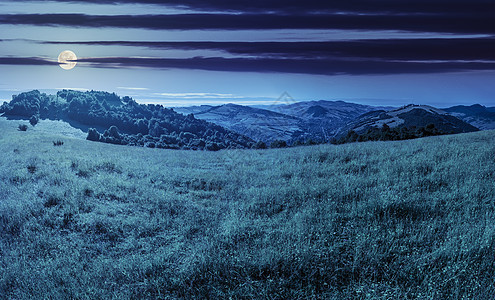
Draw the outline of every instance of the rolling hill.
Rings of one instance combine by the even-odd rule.
[[[74,138],[35,127],[26,131],[18,131],[19,120],[0,119],[0,299],[133,299],[219,299],[224,298],[337,299],[490,299],[495,293],[495,205],[495,130],[396,142],[374,142],[258,150],[191,151],[126,147]],[[52,141],[64,142],[55,146]]]
[[[253,139],[268,142],[275,140],[282,140],[289,141],[306,131],[300,118],[273,111],[246,106],[231,104],[226,104],[219,106],[203,106],[176,108],[173,110],[184,114],[193,113],[196,118],[217,124],[228,129],[247,136]]]
[[[196,118],[217,124],[236,132],[247,136],[253,139],[268,142],[276,140],[283,140],[289,142],[313,140],[322,142],[330,140],[342,126],[364,113],[374,110],[384,108],[337,101],[311,101],[282,105],[260,106],[253,107],[230,104],[218,106],[198,106],[173,108],[174,110],[185,115],[193,113]]]
[[[495,108],[491,107],[487,107],[477,104],[469,106],[455,106],[448,108],[444,109],[445,111],[482,130],[488,130],[495,129]]]
[[[397,109],[386,111],[380,110],[367,113],[360,116],[348,124],[340,130],[340,136],[344,135],[351,131],[359,135],[367,133],[369,130],[380,129],[384,127],[396,129],[400,131],[402,129],[407,130],[430,126],[435,129],[435,133],[431,135],[442,134],[451,134],[478,131],[479,129],[449,114],[443,110],[431,106],[423,105],[412,105],[412,104]]]
[[[493,113],[489,109],[479,105],[474,105],[470,107],[452,107],[444,110],[425,105],[409,105],[399,108],[362,105],[340,101],[331,101],[319,100],[266,106],[260,105],[253,107],[230,104],[218,106],[198,106],[173,108],[178,112],[184,114],[194,113],[195,117],[220,125],[233,131],[247,136],[254,140],[268,142],[276,140],[283,140],[291,144],[310,141],[322,142],[337,141],[342,141],[349,132],[353,131],[359,135],[381,128],[384,124],[396,131],[402,130],[403,134],[380,136],[373,131],[372,136],[380,138],[403,139],[442,134],[450,134],[475,131],[479,129],[490,129],[495,126]],[[349,140],[357,141],[358,137]]]
[[[34,126],[38,119],[63,120],[75,127],[87,132],[89,140],[115,144],[177,149],[208,150],[217,150],[227,148],[251,148],[255,142],[247,137],[206,121],[195,119],[193,115],[183,115],[159,105],[149,105],[139,104],[130,97],[120,97],[113,93],[94,91],[83,92],[67,90],[60,91],[55,95],[47,95],[35,90],[30,92],[14,95],[12,100],[3,104],[0,108],[0,114],[13,118],[31,118]]]

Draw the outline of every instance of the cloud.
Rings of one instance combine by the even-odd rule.
[[[0,57],[0,65],[59,65],[59,63],[44,58],[36,57]]]
[[[117,41],[61,42],[40,42],[51,44],[119,45],[186,50],[220,50],[236,56],[231,58],[217,57],[171,58],[143,57],[103,57],[81,58],[77,60],[80,65],[101,68],[132,68],[136,67],[152,69],[187,69],[236,72],[270,72],[332,75],[345,74],[385,74],[454,72],[480,70],[495,70],[495,54],[494,50],[495,38],[452,38],[450,39],[395,39],[310,42],[151,42]],[[35,57],[0,57],[0,64],[27,65],[58,65],[58,63],[45,58]],[[119,87],[126,90],[146,90],[141,87]]]
[[[432,39],[385,39],[342,41],[302,42],[155,42],[133,41],[95,41],[73,42],[59,42],[47,41],[41,43],[71,45],[75,44],[111,46],[109,45],[186,50],[220,50],[235,55],[245,55],[261,57],[308,58],[336,58],[340,57],[347,58],[353,57],[358,58],[371,58],[389,60],[495,60],[495,38],[449,38]]]
[[[149,90],[148,88],[138,87],[117,87],[117,89],[125,90],[134,91],[144,91]]]
[[[175,30],[240,30],[295,29],[343,29],[384,30],[399,30],[429,32],[474,33],[495,34],[494,18],[490,15],[414,15],[395,15],[317,14],[281,15],[269,14],[236,14],[217,13],[213,14],[186,14],[164,15],[97,15],[75,14],[0,14],[0,24],[48,26],[136,28],[160,30],[170,29]]]
[[[243,1],[221,0],[142,0],[138,1],[130,0],[54,0],[57,2],[74,2],[100,4],[151,4],[178,7],[199,11],[224,11],[257,13],[262,12],[287,13],[316,12],[350,12],[373,13],[382,13],[397,14],[401,13],[458,14],[490,14],[493,10],[493,0],[424,0],[412,1],[390,0],[378,0],[370,2],[369,0],[337,1],[305,0],[306,1],[292,0],[261,0]],[[33,1],[42,2],[46,0],[30,0]]]
[[[167,98],[178,99],[226,99],[241,98],[245,98],[243,97],[237,96],[233,94],[211,93],[153,93],[153,95],[159,96]]]
[[[399,61],[353,60],[309,59],[300,59],[246,58],[198,57],[182,59],[160,58],[122,57],[104,57],[102,58],[82,58],[77,61],[81,63],[87,63],[94,67],[112,68],[133,67],[176,69],[186,69],[239,72],[267,72],[335,75],[349,74],[353,75],[376,74],[430,73],[455,72],[474,70],[495,70],[495,62],[421,62]]]

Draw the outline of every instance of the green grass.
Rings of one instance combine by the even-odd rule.
[[[324,145],[284,149],[205,152],[137,148],[92,142],[29,129],[25,132],[17,131],[18,122],[0,121],[0,299],[70,299],[127,298],[172,299],[176,298],[339,299],[493,299],[495,270],[495,131],[490,131],[397,142],[371,142],[336,146]],[[63,145],[55,147],[53,141],[63,140]]]

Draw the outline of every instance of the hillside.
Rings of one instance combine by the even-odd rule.
[[[378,140],[392,140],[407,139],[434,135],[449,134],[491,129],[495,128],[494,114],[490,109],[480,105],[464,106],[456,106],[444,109],[440,109],[426,105],[408,105],[398,108],[363,105],[341,101],[333,101],[320,100],[316,101],[304,101],[290,104],[247,106],[231,104],[216,106],[205,105],[173,108],[178,112],[185,115],[193,113],[195,117],[221,126],[240,134],[245,135],[254,140],[269,143],[275,140],[284,140],[290,145],[312,142],[330,142]],[[379,132],[385,123],[393,131],[385,135]],[[352,130],[357,136],[347,136]]]
[[[330,101],[320,100],[318,101],[307,101],[290,104],[272,105],[263,105],[254,107],[231,104],[216,106],[210,106],[206,105],[174,108],[174,110],[185,115],[193,113],[196,118],[208,121],[249,137],[254,140],[261,141],[268,143],[275,140],[283,140],[289,143],[300,141],[304,142],[309,140],[318,141],[328,141],[335,135],[338,130],[348,122],[353,120],[362,114],[375,110],[385,108],[338,101]]]
[[[469,106],[465,106],[461,105],[448,108],[445,109],[445,111],[482,130],[488,130],[495,129],[495,109],[477,104]]]
[[[209,150],[217,150],[227,148],[249,148],[254,145],[254,141],[244,136],[226,129],[220,126],[197,119],[192,115],[185,116],[177,113],[160,105],[147,105],[139,104],[131,98],[126,96],[122,98],[113,93],[94,91],[83,92],[68,90],[59,91],[56,95],[47,95],[36,90],[15,95],[11,101],[0,106],[0,113],[11,118],[22,118],[31,119],[35,125],[39,119],[62,120],[88,133],[89,140],[115,144],[176,149]]]
[[[302,120],[296,117],[268,110],[233,104],[226,104],[218,106],[202,106],[178,108],[174,108],[175,111],[185,114],[194,112],[196,118],[210,122],[247,136],[255,140],[267,142],[278,140],[290,141],[296,137],[306,129],[302,126]]]
[[[339,142],[348,142],[374,140],[402,140],[428,136],[448,134],[453,134],[478,131],[479,129],[464,121],[440,109],[431,106],[423,105],[414,105],[410,104],[400,108],[387,111],[381,110],[373,111],[363,114],[340,129],[337,135]]]
[[[0,298],[7,299],[136,299],[218,299],[222,298],[327,299],[490,299],[495,293],[493,282],[495,275],[495,131],[487,131],[398,142],[374,142],[261,150],[186,151],[128,147],[88,141],[38,129],[19,131],[16,126],[24,121],[9,121],[0,117]],[[56,146],[51,142],[59,140],[64,144]]]

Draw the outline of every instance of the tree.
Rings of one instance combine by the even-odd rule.
[[[270,148],[283,148],[287,147],[287,145],[286,141],[282,140],[275,140],[270,144]]]
[[[216,151],[220,150],[220,146],[216,143],[208,143],[206,146],[206,150],[211,151]]]
[[[267,149],[267,145],[262,141],[258,141],[253,147],[255,149]]]
[[[30,123],[33,127],[38,123],[39,119],[39,117],[37,115],[33,115],[30,119],[29,121]]]
[[[87,140],[94,141],[100,141],[100,133],[94,128],[90,128],[88,132]]]
[[[359,135],[353,130],[351,130],[351,132],[350,130],[345,138],[344,143],[348,143],[355,142],[358,140]]]
[[[117,127],[113,125],[109,128],[108,132],[109,130],[109,136],[117,139],[120,139],[121,137],[119,133],[119,131]]]

